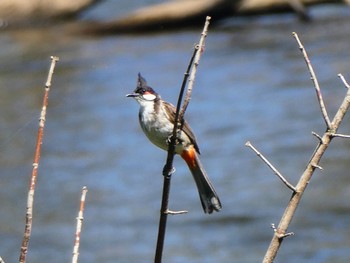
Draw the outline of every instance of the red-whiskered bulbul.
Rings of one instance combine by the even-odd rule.
[[[143,131],[151,142],[162,149],[168,150],[168,144],[173,132],[176,108],[171,104],[161,99],[161,98],[151,87],[147,86],[146,80],[139,73],[138,75],[137,86],[133,93],[125,95],[128,97],[132,97],[140,104],[139,117],[140,125]],[[192,174],[198,189],[201,202],[205,213],[211,213],[214,211],[220,211],[222,207],[219,198],[214,189],[199,159],[199,148],[194,134],[187,121],[184,121],[183,127],[178,137],[178,142],[175,148],[175,152],[183,158],[187,164]]]

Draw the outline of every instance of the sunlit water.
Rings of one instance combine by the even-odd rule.
[[[69,262],[72,251],[77,211],[82,186],[88,186],[88,191],[80,254],[80,262],[152,262],[156,240],[162,182],[161,172],[167,154],[150,144],[140,130],[137,118],[138,104],[124,96],[135,88],[137,72],[142,73],[150,85],[167,100],[174,103],[194,44],[199,38],[200,29],[194,30],[141,35],[104,37],[98,38],[68,35],[59,26],[50,28],[5,31],[0,36],[0,153],[0,255],[7,262],[15,262],[18,258],[23,233],[27,191],[33,156],[40,107],[51,55],[59,56],[51,91],[35,200],[33,229],[27,262]],[[346,91],[336,74],[343,73],[350,81],[349,46],[350,41],[349,8],[328,6],[310,9],[315,22],[307,24],[299,22],[294,16],[286,15],[230,20],[210,30],[198,72],[191,102],[186,115],[196,133],[202,153],[201,159],[221,198],[223,205],[222,212],[211,215],[203,214],[193,180],[181,159],[175,158],[176,172],[172,181],[170,207],[174,210],[189,210],[188,214],[169,218],[164,254],[165,262],[261,262],[273,234],[270,224],[278,222],[291,195],[289,191],[245,144],[248,139],[295,185],[317,143],[311,132],[324,133],[325,127],[305,63],[291,32],[296,31],[306,47],[318,77],[331,119],[340,104]],[[286,239],[275,262],[348,262],[350,257],[350,216],[349,141],[337,139],[332,142],[321,163],[325,171],[316,171],[290,227],[296,236]],[[350,134],[348,115],[342,124],[341,132]]]

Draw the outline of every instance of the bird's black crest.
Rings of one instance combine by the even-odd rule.
[[[147,83],[145,79],[141,76],[141,73],[138,73],[138,75],[137,88],[145,88],[147,87]]]

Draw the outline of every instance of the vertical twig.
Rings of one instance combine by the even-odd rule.
[[[38,129],[36,146],[34,155],[33,168],[30,182],[29,187],[27,202],[26,219],[24,235],[20,251],[19,263],[23,263],[26,261],[26,257],[28,250],[28,246],[32,228],[33,208],[34,200],[34,196],[39,164],[41,151],[41,147],[43,139],[43,135],[46,118],[46,113],[48,102],[48,97],[51,86],[52,77],[54,72],[55,65],[59,58],[52,56],[51,59],[51,64],[45,86],[45,91],[42,104],[42,108],[39,120],[39,127]]]
[[[167,218],[167,214],[178,214],[177,212],[173,212],[169,211],[168,207],[170,190],[171,179],[171,175],[173,172],[173,160],[175,153],[175,147],[177,140],[178,127],[179,121],[183,123],[183,116],[187,107],[191,93],[192,88],[195,77],[196,70],[191,72],[192,84],[187,90],[186,97],[186,101],[184,105],[181,110],[181,119],[180,116],[180,111],[182,100],[183,95],[185,88],[187,79],[193,63],[197,69],[202,51],[204,47],[204,41],[207,31],[211,17],[207,17],[203,32],[205,32],[205,34],[202,33],[199,44],[196,47],[184,77],[179,96],[177,104],[173,133],[169,144],[167,158],[163,171],[164,180],[163,185],[162,201],[161,205],[160,216],[158,231],[158,235],[154,263],[162,263],[162,258],[166,228]]]
[[[194,85],[195,77],[199,63],[201,56],[202,52],[204,52],[205,44],[205,39],[207,35],[208,29],[210,23],[211,17],[207,16],[203,30],[201,34],[201,37],[198,45],[196,45],[196,49],[198,49],[198,52],[196,52],[194,60],[194,65],[188,80],[188,86],[186,95],[183,106],[182,107],[180,115],[180,120],[182,120],[190,100],[192,91]]]
[[[80,240],[80,236],[82,228],[83,221],[84,219],[83,214],[84,212],[86,195],[88,190],[86,186],[85,185],[82,189],[79,212],[78,213],[78,217],[76,218],[77,222],[75,238],[75,241],[73,251],[72,263],[77,263],[78,261],[79,252]]]
[[[317,78],[315,73],[311,64],[311,62],[304,47],[301,42],[297,34],[298,33],[293,32],[293,35],[297,42],[299,46],[299,48],[302,53],[311,76],[311,80],[313,81],[317,97],[321,111],[322,114],[328,129],[332,129],[331,124],[323,99],[322,95]]]

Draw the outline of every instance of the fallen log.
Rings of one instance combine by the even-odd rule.
[[[4,22],[9,24],[24,23],[29,23],[37,21],[73,16],[85,10],[101,0],[34,0],[0,0],[0,20]]]
[[[203,23],[204,19],[209,14],[212,18],[212,24],[228,17],[248,15],[265,14],[280,12],[295,12],[301,19],[308,20],[309,16],[306,10],[305,6],[328,3],[343,2],[349,3],[350,0],[281,0],[188,0],[174,0],[171,1],[142,8],[118,19],[108,22],[89,23],[84,29],[84,33],[100,34],[133,33],[149,31],[166,30],[176,29],[186,27],[192,27]]]

